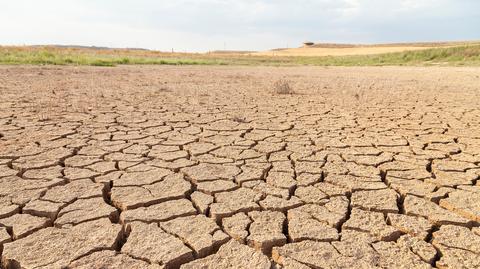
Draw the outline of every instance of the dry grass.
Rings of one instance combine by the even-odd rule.
[[[287,80],[283,79],[276,81],[273,86],[275,94],[286,95],[290,95],[295,93],[290,84]]]
[[[247,53],[169,53],[154,51],[115,49],[108,50],[47,47],[0,47],[0,64],[13,65],[19,64],[38,65],[81,65],[104,66],[131,65],[234,65],[257,66],[288,66],[305,65],[328,66],[374,66],[397,65],[463,65],[476,66],[480,65],[480,44],[473,44],[451,47],[428,48],[424,46],[417,50],[389,53],[382,53],[396,47],[365,47],[377,54],[370,54],[360,51],[352,52],[356,55],[340,56],[320,56],[313,52],[317,49],[322,50],[326,48],[305,48],[309,55],[301,56],[291,56],[276,54],[259,55]],[[331,48],[338,50],[360,50],[364,48]]]

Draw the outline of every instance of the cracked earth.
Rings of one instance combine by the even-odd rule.
[[[0,251],[2,268],[328,268],[480,268],[480,68],[436,68],[390,67],[376,68],[174,67],[121,67],[111,68],[77,67],[0,67]],[[288,79],[296,94],[277,95],[271,86],[279,79]]]

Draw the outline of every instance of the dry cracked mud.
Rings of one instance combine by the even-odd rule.
[[[1,268],[306,268],[480,268],[480,68],[392,67],[371,68],[259,67],[50,67],[2,66],[0,70],[0,240]],[[272,86],[279,79],[287,79],[296,93],[287,95],[276,94]]]

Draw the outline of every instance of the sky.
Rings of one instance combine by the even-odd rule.
[[[83,0],[0,0],[0,45],[33,45],[52,44],[118,47],[136,47],[167,51],[178,51],[201,52],[216,50],[266,50],[275,48],[298,47],[305,41],[336,43],[378,43],[432,41],[480,40],[480,0],[277,0]]]

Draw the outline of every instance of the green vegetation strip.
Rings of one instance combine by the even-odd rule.
[[[372,55],[338,56],[317,57],[273,56],[233,55],[209,54],[176,54],[172,55],[157,53],[146,54],[142,56],[134,55],[117,50],[98,53],[81,50],[60,49],[52,47],[27,48],[0,47],[0,64],[9,65],[25,64],[34,65],[79,65],[102,66],[131,65],[244,65],[253,66],[257,65],[278,66],[293,66],[302,65],[325,66],[377,66],[400,65],[427,65],[480,66],[480,45],[463,46],[412,51]]]

